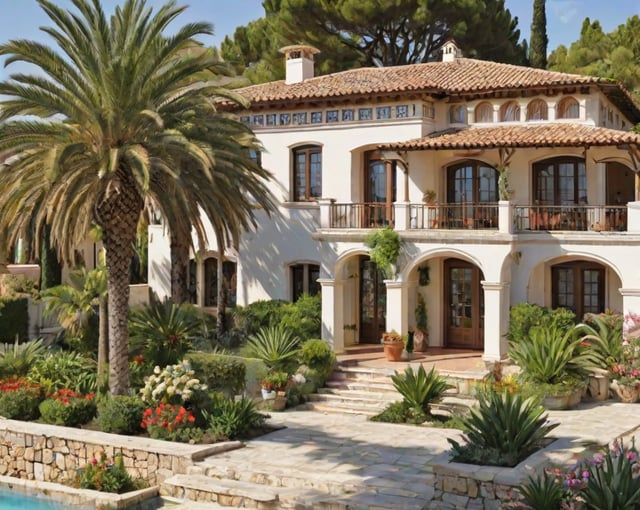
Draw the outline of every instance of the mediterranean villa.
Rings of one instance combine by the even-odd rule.
[[[610,80],[463,58],[452,41],[444,46],[442,62],[382,68],[362,68],[314,78],[314,47],[298,46],[285,47],[286,80],[251,86],[239,90],[250,102],[250,109],[237,113],[251,126],[265,149],[256,156],[273,175],[272,190],[278,202],[279,214],[261,218],[258,229],[244,235],[234,250],[219,255],[214,244],[199,247],[190,265],[194,301],[203,306],[215,306],[216,258],[224,256],[225,280],[235,302],[241,305],[264,299],[294,300],[304,292],[322,294],[322,337],[340,352],[351,343],[379,343],[383,331],[405,332],[416,325],[414,311],[421,294],[428,311],[429,346],[480,350],[488,362],[504,358],[510,305],[525,302],[572,309],[578,317],[589,312],[640,312],[640,144],[640,135],[629,131],[640,119],[640,108],[621,85]],[[365,241],[370,232],[390,225],[402,238],[395,276],[386,280],[370,261]],[[159,296],[169,295],[169,244],[162,225],[150,226],[149,284]]]

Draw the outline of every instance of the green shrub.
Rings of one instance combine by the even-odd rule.
[[[14,419],[28,421],[37,419],[40,415],[39,409],[39,405],[42,399],[42,392],[40,386],[30,382],[22,378],[13,378],[0,381],[0,416],[10,419]]]
[[[292,334],[292,332],[280,326],[275,326],[267,328],[261,329],[257,334],[249,338],[246,349],[249,356],[262,360],[269,369],[282,371],[293,372],[292,368],[298,354],[300,339]]]
[[[15,298],[7,297],[0,297],[0,342],[5,343],[13,343],[17,338],[20,343],[28,340],[29,315],[28,312],[28,298],[24,297]]]
[[[119,494],[141,488],[139,484],[136,484],[126,470],[121,454],[116,454],[112,463],[107,462],[106,454],[103,453],[100,460],[94,459],[88,463],[85,467],[78,470],[76,477],[76,484],[79,488]]]
[[[427,416],[421,407],[411,407],[404,399],[403,401],[393,402],[391,403],[380,413],[371,417],[370,420],[376,422],[399,423],[404,423],[421,424],[427,420]]]
[[[391,377],[393,384],[396,389],[402,396],[404,400],[410,408],[418,408],[422,410],[425,415],[430,415],[430,404],[441,400],[443,394],[450,386],[443,377],[436,372],[435,367],[432,367],[428,375],[421,364],[416,373],[410,365],[406,367],[404,374],[401,374],[396,371]]]
[[[552,309],[534,304],[525,303],[521,303],[511,307],[509,325],[507,336],[508,340],[515,343],[527,338],[532,328],[539,326],[545,327],[556,326],[562,330],[567,330],[572,328],[575,324],[575,314],[570,310],[563,308]]]
[[[295,303],[287,303],[282,305],[282,315],[280,323],[282,327],[292,332],[292,335],[298,337],[303,341],[312,338],[318,338],[321,333],[321,297],[319,294],[312,296],[304,293]]]
[[[57,350],[49,353],[45,356],[36,360],[28,373],[28,378],[42,386],[46,392],[51,393],[63,388],[68,388],[83,393],[96,392],[97,365],[95,360],[76,352]]]
[[[223,393],[228,396],[240,394],[244,391],[246,384],[246,366],[242,359],[236,357],[214,353],[194,352],[189,352],[186,356],[199,380],[206,384],[210,390]]]
[[[512,360],[519,365],[523,379],[528,382],[539,384],[561,384],[569,378],[578,378],[584,375],[589,367],[594,365],[596,361],[590,351],[582,349],[581,340],[576,334],[575,328],[566,330],[554,324],[531,328],[530,335],[517,341],[510,341],[509,354]]]
[[[31,366],[41,357],[45,354],[44,342],[40,339],[20,344],[17,339],[11,344],[0,344],[0,377],[16,377],[25,376],[28,372]]]
[[[96,413],[96,404],[93,393],[85,395],[66,389],[61,389],[42,402],[39,407],[40,413],[43,421],[50,424],[69,426],[73,427],[87,423],[95,417]]]
[[[290,303],[280,300],[258,300],[244,307],[238,306],[234,309],[234,320],[238,329],[247,337],[254,335],[263,328],[267,328],[281,323],[283,306]]]
[[[163,302],[153,301],[149,306],[131,311],[129,322],[129,328],[132,351],[143,355],[146,361],[152,365],[165,366],[178,363],[192,347],[194,338],[202,335],[203,323],[201,312],[192,305],[188,304],[177,305],[167,300]]]
[[[465,444],[461,445],[453,439],[448,439],[453,449],[453,461],[474,464],[512,467],[541,447],[545,438],[559,423],[549,424],[541,406],[531,399],[525,400],[519,395],[507,392],[478,395],[478,408],[472,407],[468,416],[461,418],[465,429]]]
[[[107,397],[100,402],[98,406],[98,411],[97,422],[101,430],[105,432],[128,435],[134,435],[143,431],[141,425],[143,413],[147,406],[137,397],[116,395]]]
[[[370,251],[369,255],[372,262],[384,273],[387,278],[394,278],[394,267],[399,256],[400,252],[401,239],[397,231],[391,227],[386,227],[373,232],[366,238],[365,242]]]
[[[206,415],[209,425],[209,432],[219,438],[224,438],[231,439],[248,437],[251,432],[263,426],[267,416],[258,412],[252,399],[243,396],[243,397],[236,401],[223,397],[214,399],[211,411]]]
[[[331,347],[326,341],[318,339],[310,339],[303,343],[300,350],[300,362],[312,369],[323,370],[331,369],[335,363],[336,357]]]

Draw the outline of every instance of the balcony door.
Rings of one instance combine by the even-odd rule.
[[[362,257],[360,260],[360,286],[359,290],[360,302],[360,343],[379,343],[385,329],[386,301],[386,287],[384,283],[384,275],[368,257]]]
[[[455,348],[484,349],[484,294],[481,283],[483,276],[479,268],[465,261],[457,259],[447,259],[444,264],[445,272],[445,287],[444,291],[445,315],[445,346]]]
[[[365,171],[365,215],[364,226],[368,228],[375,228],[393,224],[394,219],[393,212],[393,205],[396,199],[396,166],[394,162],[382,160],[380,154],[376,152],[367,153]]]
[[[480,222],[492,218],[484,217],[489,211],[475,206],[479,205],[498,204],[498,172],[492,167],[480,161],[468,160],[456,164],[449,167],[447,173],[447,203],[453,207],[448,207],[449,223],[461,227],[472,226],[477,227]]]

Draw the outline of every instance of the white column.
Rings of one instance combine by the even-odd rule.
[[[406,334],[408,331],[409,323],[408,300],[408,291],[406,282],[394,280],[385,280],[386,290],[386,331],[394,330],[401,334]]]
[[[499,212],[499,233],[505,233],[510,234],[514,233],[514,206],[510,201],[506,200],[501,200],[498,202]]]
[[[627,203],[627,231],[636,233],[640,232],[640,202],[635,201]]]
[[[402,231],[410,229],[410,202],[395,202],[394,205],[394,229],[398,231]]]
[[[335,202],[335,199],[320,198],[317,200],[320,210],[320,228],[331,228],[331,212],[332,206]]]
[[[623,298],[623,314],[630,314],[628,313],[640,314],[640,288],[620,288],[619,291]]]
[[[509,304],[508,294],[509,286],[507,283],[481,281],[484,291],[484,350],[483,359],[486,361],[498,361],[505,358],[508,353],[508,343],[505,336],[508,330]]]
[[[322,303],[321,312],[321,319],[322,323],[321,332],[321,338],[329,343],[336,353],[344,352],[344,335],[343,298],[342,285],[334,280],[326,278],[321,278],[317,280],[321,285],[321,299]]]

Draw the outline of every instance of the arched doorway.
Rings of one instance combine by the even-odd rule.
[[[589,261],[571,261],[551,266],[552,286],[552,308],[564,307],[571,310],[576,314],[576,318],[581,321],[586,313],[601,313],[605,311],[605,267],[595,262]]]
[[[360,343],[379,343],[386,326],[385,315],[386,317],[386,286],[384,283],[384,275],[369,258],[362,256],[359,261],[360,284],[359,288],[360,310],[359,323],[360,321]]]
[[[367,154],[366,158],[365,175],[365,201],[367,205],[365,208],[366,213],[363,226],[368,227],[379,227],[393,224],[394,218],[394,203],[396,199],[396,167],[395,162],[381,159],[381,155],[375,151]]]
[[[466,348],[480,350],[484,349],[484,294],[481,283],[484,278],[481,270],[476,266],[466,261],[452,258],[444,261],[444,307],[445,313],[444,322],[445,346],[453,348]]]

